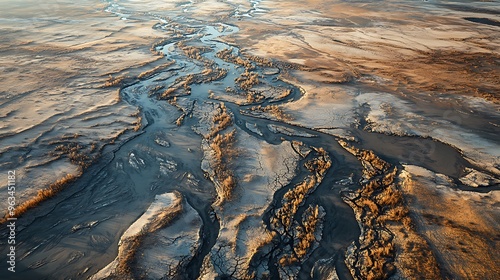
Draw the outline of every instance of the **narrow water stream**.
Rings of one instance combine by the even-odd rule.
[[[117,255],[118,241],[123,233],[147,208],[157,194],[178,190],[187,198],[188,203],[196,209],[203,221],[204,238],[200,252],[188,266],[192,278],[198,276],[203,258],[215,243],[219,229],[218,222],[210,220],[209,213],[214,195],[213,184],[205,178],[200,166],[203,153],[200,148],[201,138],[190,128],[197,120],[188,118],[182,126],[176,127],[175,120],[182,114],[175,106],[148,94],[160,78],[165,85],[172,84],[177,78],[203,71],[203,63],[187,58],[172,42],[161,47],[167,59],[176,60],[175,70],[169,70],[125,88],[121,92],[124,101],[140,108],[145,127],[139,135],[112,148],[71,187],[30,213],[30,218],[20,220],[21,227],[17,235],[19,264],[15,279],[64,279],[80,279],[90,276],[112,261]],[[310,146],[326,148],[335,164],[316,191],[307,200],[323,206],[327,214],[321,245],[304,265],[301,277],[305,277],[318,260],[331,258],[341,279],[351,279],[343,261],[343,250],[359,236],[359,229],[351,209],[340,199],[340,191],[344,186],[336,183],[354,174],[354,182],[359,179],[361,167],[358,161],[337,144],[336,137],[316,131],[280,122],[246,115],[239,112],[250,107],[225,102],[234,115],[234,123],[254,137],[272,144],[278,144],[284,139],[301,141]],[[430,139],[391,136],[371,133],[353,128],[352,132],[360,140],[360,147],[377,151],[380,156],[394,164],[419,162],[425,168],[457,178],[467,163],[455,149]],[[199,31],[185,39],[195,40],[210,49],[203,57],[214,62],[217,67],[227,70],[227,75],[221,80],[191,85],[191,95],[180,97],[193,102],[219,102],[209,99],[209,91],[224,91],[226,87],[233,87],[235,79],[244,72],[244,68],[220,59],[215,53],[233,47],[233,54],[238,54],[239,49],[217,40],[222,37],[237,33],[239,28],[222,23],[204,26],[194,25]],[[277,79],[278,74],[262,75],[264,82],[273,86],[289,88],[293,93],[273,104],[297,101],[301,95],[300,89]],[[271,123],[316,135],[313,139],[272,133],[266,128]],[[107,9],[120,17],[130,16],[116,4]],[[246,128],[246,122],[256,125],[263,133],[259,135]],[[254,8],[241,16],[264,11],[258,8],[259,1],[252,1]],[[275,200],[282,198],[283,189],[275,194]],[[169,145],[159,145],[158,140],[165,140]],[[357,188],[355,183],[348,187]],[[270,104],[268,99],[262,105]],[[264,70],[257,67],[255,71]]]

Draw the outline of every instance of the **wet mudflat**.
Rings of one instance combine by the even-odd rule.
[[[300,83],[311,73],[310,66],[250,56],[230,41],[242,31],[235,25],[219,21],[202,21],[183,16],[168,18],[153,14],[137,13],[119,3],[111,3],[104,10],[120,20],[132,20],[140,15],[156,22],[153,29],[170,34],[151,49],[161,54],[164,67],[148,68],[134,80],[121,86],[119,93],[121,102],[139,110],[139,129],[125,133],[112,144],[104,145],[101,156],[71,186],[32,210],[19,221],[18,244],[19,267],[14,278],[61,279],[128,279],[160,274],[169,279],[207,279],[225,277],[238,279],[269,278],[323,279],[335,275],[340,279],[358,278],[364,273],[362,252],[367,248],[369,259],[374,257],[377,241],[368,241],[367,232],[376,232],[378,238],[396,246],[400,244],[393,229],[384,225],[385,213],[400,206],[400,200],[388,205],[380,204],[380,193],[366,191],[371,183],[380,179],[382,192],[393,187],[390,167],[406,171],[406,165],[415,165],[449,178],[450,186],[475,193],[488,192],[498,187],[498,167],[493,163],[479,162],[484,154],[473,154],[443,140],[447,132],[438,134],[434,141],[432,131],[393,123],[399,119],[411,125],[418,120],[442,118],[467,129],[484,123],[484,116],[464,113],[440,116],[441,105],[423,106],[410,114],[402,114],[408,104],[419,104],[419,100],[375,93],[375,99],[365,98],[374,89],[347,81],[330,88],[335,91],[342,86],[346,92],[364,90],[367,95],[352,96],[348,110],[354,112],[350,120],[347,113],[341,119],[334,114],[346,109],[335,101],[314,100],[311,87],[322,87],[322,82]],[[196,224],[180,225],[200,234],[189,243],[193,245],[190,256],[175,255],[168,267],[149,268],[137,257],[122,256],[119,248],[129,241],[121,237],[148,209],[159,196],[178,191],[185,200],[184,209],[194,208],[202,223],[198,229]],[[305,99],[318,119],[327,118],[323,105],[332,106],[333,122],[328,126],[316,125],[306,113],[301,120],[300,109],[294,111]],[[491,177],[488,190],[475,189],[465,184],[468,169]],[[231,12],[231,17],[245,19],[268,13],[268,9],[260,8],[260,1],[252,1],[245,13],[240,6]],[[149,244],[140,240],[133,251],[142,256],[151,256],[153,246],[172,251],[176,241],[169,243]],[[397,261],[392,248],[387,250],[381,270],[369,273],[394,274],[394,267],[406,267]],[[496,116],[477,131],[475,135],[494,142]],[[158,240],[160,231],[177,225],[176,220],[159,228],[144,226],[144,240]],[[345,201],[371,208],[374,203],[380,209],[370,214]],[[236,178],[237,183],[229,189],[224,189],[227,178]],[[191,1],[178,5],[185,12],[193,9]],[[304,77],[293,79],[294,71],[304,71]],[[474,105],[466,104],[458,106],[465,112]],[[482,146],[488,155],[491,146],[487,143]],[[366,220],[374,214],[377,225]],[[390,232],[390,241],[385,241],[384,231]],[[106,265],[117,262],[116,267]]]

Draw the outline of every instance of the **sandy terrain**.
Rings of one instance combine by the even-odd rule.
[[[151,278],[159,279],[166,276],[171,277],[181,277],[181,272],[194,253],[199,249],[199,234],[202,221],[195,210],[185,201],[179,193],[168,193],[158,196],[142,216],[131,225],[120,238],[119,247],[119,253],[116,259],[90,278],[93,279],[133,279],[147,275]],[[127,270],[127,266],[133,263],[136,267],[131,272]],[[137,254],[131,258],[132,253]]]
[[[7,182],[7,170],[16,170],[17,274],[6,274],[5,279],[321,279],[494,279],[500,272],[497,260],[500,191],[499,14],[498,1],[484,2],[389,1],[379,2],[233,0],[171,1],[24,1],[2,0],[0,15],[0,69],[2,76],[0,91],[0,181]],[[0,186],[0,209],[7,209],[7,185]],[[6,245],[8,228],[0,228],[0,244]],[[6,262],[1,261],[0,279],[7,272]]]
[[[104,11],[104,3],[96,4],[92,1],[80,1],[77,6],[70,1],[22,2],[6,1],[2,6],[0,29],[2,36],[1,51],[2,90],[1,105],[2,129],[0,149],[2,169],[16,169],[18,174],[18,204],[68,173],[78,175],[80,162],[71,159],[67,153],[57,150],[58,146],[78,145],[77,153],[87,155],[85,161],[89,162],[100,153],[103,145],[112,142],[128,129],[132,129],[137,121],[136,108],[121,102],[117,86],[106,87],[108,76],[137,75],[145,65],[153,65],[162,59],[152,55],[149,49],[152,43],[160,34],[151,28],[151,22],[139,20],[133,22],[120,21]],[[5,198],[6,192],[1,192],[2,208],[6,209]],[[5,179],[6,172],[2,172],[0,178]]]
[[[411,212],[414,216],[418,229],[433,247],[436,256],[442,265],[443,274],[447,277],[456,277],[462,279],[494,279],[499,272],[494,260],[499,258],[498,250],[492,249],[499,245],[500,240],[498,235],[499,227],[498,205],[499,197],[499,192],[478,193],[463,191],[457,191],[454,183],[449,177],[415,166],[405,166],[405,170],[402,175],[404,182],[402,189],[407,197]],[[461,209],[457,213],[456,209]]]

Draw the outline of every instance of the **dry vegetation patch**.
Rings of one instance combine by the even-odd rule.
[[[264,107],[260,105],[259,106],[255,106],[250,108],[251,111],[254,112],[268,113],[270,114],[278,120],[281,121],[290,121],[292,120],[292,116],[284,112],[278,105],[274,105],[264,106]]]
[[[370,279],[386,279],[395,273],[411,278],[419,278],[422,274],[431,279],[440,279],[440,272],[436,260],[427,242],[416,233],[397,179],[398,169],[376,156],[372,151],[360,150],[343,141],[339,141],[341,145],[358,158],[364,167],[363,173],[365,179],[360,190],[345,195],[343,200],[352,207],[362,230],[358,246],[354,243],[350,246],[346,254],[346,263],[350,269],[352,274],[355,278]]]
[[[142,80],[147,79],[156,74],[168,68],[174,64],[175,64],[175,59],[164,64],[154,67],[154,68],[143,72],[138,75],[138,78]]]
[[[213,165],[212,167],[215,173],[219,190],[218,193],[222,201],[226,200],[231,198],[233,191],[236,186],[236,178],[233,172],[230,167],[230,165],[232,162],[233,158],[236,154],[234,146],[235,138],[235,130],[230,132],[223,135],[219,134],[212,139],[210,143],[213,153]]]
[[[186,41],[182,41],[178,43],[177,42],[177,46],[183,51],[186,56],[190,58],[211,64],[212,63],[202,56],[202,54],[210,51],[211,50],[209,47],[203,46],[192,46],[186,45]]]
[[[241,58],[240,56],[234,55],[233,54],[233,48],[227,48],[229,49],[224,49],[220,51],[216,54],[217,57],[224,60],[224,61],[228,62],[245,67],[248,71],[254,69],[254,66],[250,60]]]
[[[38,190],[37,195],[31,198],[17,206],[14,211],[15,214],[11,216],[11,215],[7,214],[4,218],[0,220],[0,225],[6,222],[8,218],[16,217],[17,218],[21,216],[31,209],[37,206],[48,199],[53,197],[71,183],[81,176],[81,172],[77,175],[67,174],[66,176],[58,180],[51,184],[45,189]]]
[[[127,78],[126,76],[122,75],[115,77],[114,77],[111,75],[110,74],[102,87],[120,87],[124,85]]]
[[[218,196],[218,204],[221,204],[232,197],[234,190],[237,185],[237,180],[232,169],[234,159],[238,154],[235,144],[236,138],[236,130],[232,130],[228,132],[223,132],[233,124],[233,118],[227,107],[222,102],[211,119],[212,124],[208,133],[204,135],[205,141],[207,141],[210,152],[209,162],[213,173],[213,178],[211,178],[215,185]]]
[[[299,209],[304,203],[308,195],[313,192],[322,181],[328,170],[331,166],[331,161],[326,151],[322,148],[314,149],[316,153],[316,157],[306,162],[305,166],[311,174],[300,183],[286,192],[283,197],[281,207],[274,210],[273,215],[270,220],[271,228],[275,234],[275,238],[283,243],[292,245],[290,250],[284,250],[281,254],[278,260],[282,270],[286,274],[290,273],[286,267],[294,265],[306,259],[314,244],[318,241],[317,237],[323,227],[320,226],[324,213],[322,208],[317,205],[314,206],[310,205],[304,212],[301,218],[297,216]]]
[[[313,246],[314,242],[316,242],[316,235],[323,215],[320,211],[320,206],[317,205],[315,206],[310,205],[304,213],[301,224],[296,226],[296,236],[294,242],[293,251],[289,254],[285,254],[279,259],[279,263],[282,267],[291,265],[296,263],[301,260],[305,259],[310,250]]]
[[[248,90],[259,83],[259,77],[258,73],[254,72],[250,72],[246,69],[239,77],[235,79],[235,81],[241,89],[246,90]]]
[[[182,199],[179,199],[175,205],[162,209],[156,217],[150,222],[144,226],[138,234],[121,240],[121,245],[119,254],[117,258],[118,262],[116,269],[109,278],[114,279],[135,279],[139,278],[135,274],[136,256],[140,251],[141,246],[145,239],[148,235],[168,226],[174,222],[183,211]]]
[[[212,138],[213,137],[228,127],[233,124],[233,117],[232,117],[224,103],[220,103],[220,107],[217,108],[217,112],[213,117],[212,121],[213,123],[209,134],[204,137],[208,138]]]

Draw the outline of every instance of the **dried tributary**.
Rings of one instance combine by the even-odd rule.
[[[203,23],[185,20],[184,24],[195,30],[191,35],[170,41],[158,47],[168,60],[176,60],[175,65],[121,89],[122,100],[139,108],[143,117],[143,127],[139,132],[118,144],[107,146],[101,159],[86,171],[78,181],[55,197],[33,210],[19,221],[17,279],[45,279],[49,274],[51,279],[86,278],[101,269],[116,257],[120,236],[148,207],[156,195],[177,190],[185,196],[188,202],[199,214],[203,221],[201,251],[187,266],[190,278],[198,277],[203,258],[215,243],[219,232],[219,223],[210,217],[214,194],[213,184],[205,177],[200,167],[203,154],[200,147],[202,138],[190,128],[199,121],[192,115],[196,103],[219,102],[209,98],[209,91],[220,92],[234,85],[236,79],[244,72],[245,68],[216,57],[217,52],[231,48],[234,55],[239,56],[238,48],[218,41],[218,37],[231,35],[239,30],[235,27],[221,23],[208,25]],[[340,279],[349,279],[350,275],[343,261],[346,247],[359,237],[359,228],[351,208],[342,201],[340,191],[344,189],[357,189],[362,167],[358,160],[341,147],[334,136],[281,122],[241,113],[255,105],[240,105],[225,101],[226,107],[234,114],[234,124],[261,141],[277,144],[284,140],[298,140],[309,146],[323,147],[331,157],[333,165],[318,188],[307,199],[303,209],[311,202],[322,206],[327,213],[320,245],[303,265],[300,276],[306,279],[317,260],[332,258]],[[359,147],[371,150],[395,165],[402,163],[418,164],[433,171],[457,178],[462,168],[468,164],[454,148],[433,140],[414,137],[399,137],[372,133],[353,127],[351,133],[359,140]],[[181,40],[194,41],[208,50],[200,55],[205,59],[214,62],[213,67],[227,70],[227,74],[218,80],[191,84],[191,94],[182,96],[185,112],[154,94],[150,94],[152,85],[161,82],[166,85],[175,83],[176,79],[203,71],[203,64],[188,57],[174,45]],[[290,89],[292,93],[277,101],[262,100],[261,106],[297,101],[301,96],[301,89],[278,79],[279,71],[273,72],[263,67],[257,67],[254,71],[258,72],[268,85]],[[315,137],[293,136],[271,132],[267,127],[271,124],[286,127]],[[276,191],[272,205],[278,205],[286,191],[304,177],[304,170],[299,170],[297,176],[289,185]],[[181,126],[174,124],[181,114],[186,115]],[[173,23],[165,22],[154,27],[164,28]],[[265,214],[264,223],[268,225],[270,214]],[[251,131],[246,123],[256,124]],[[272,277],[278,273],[271,268]]]

